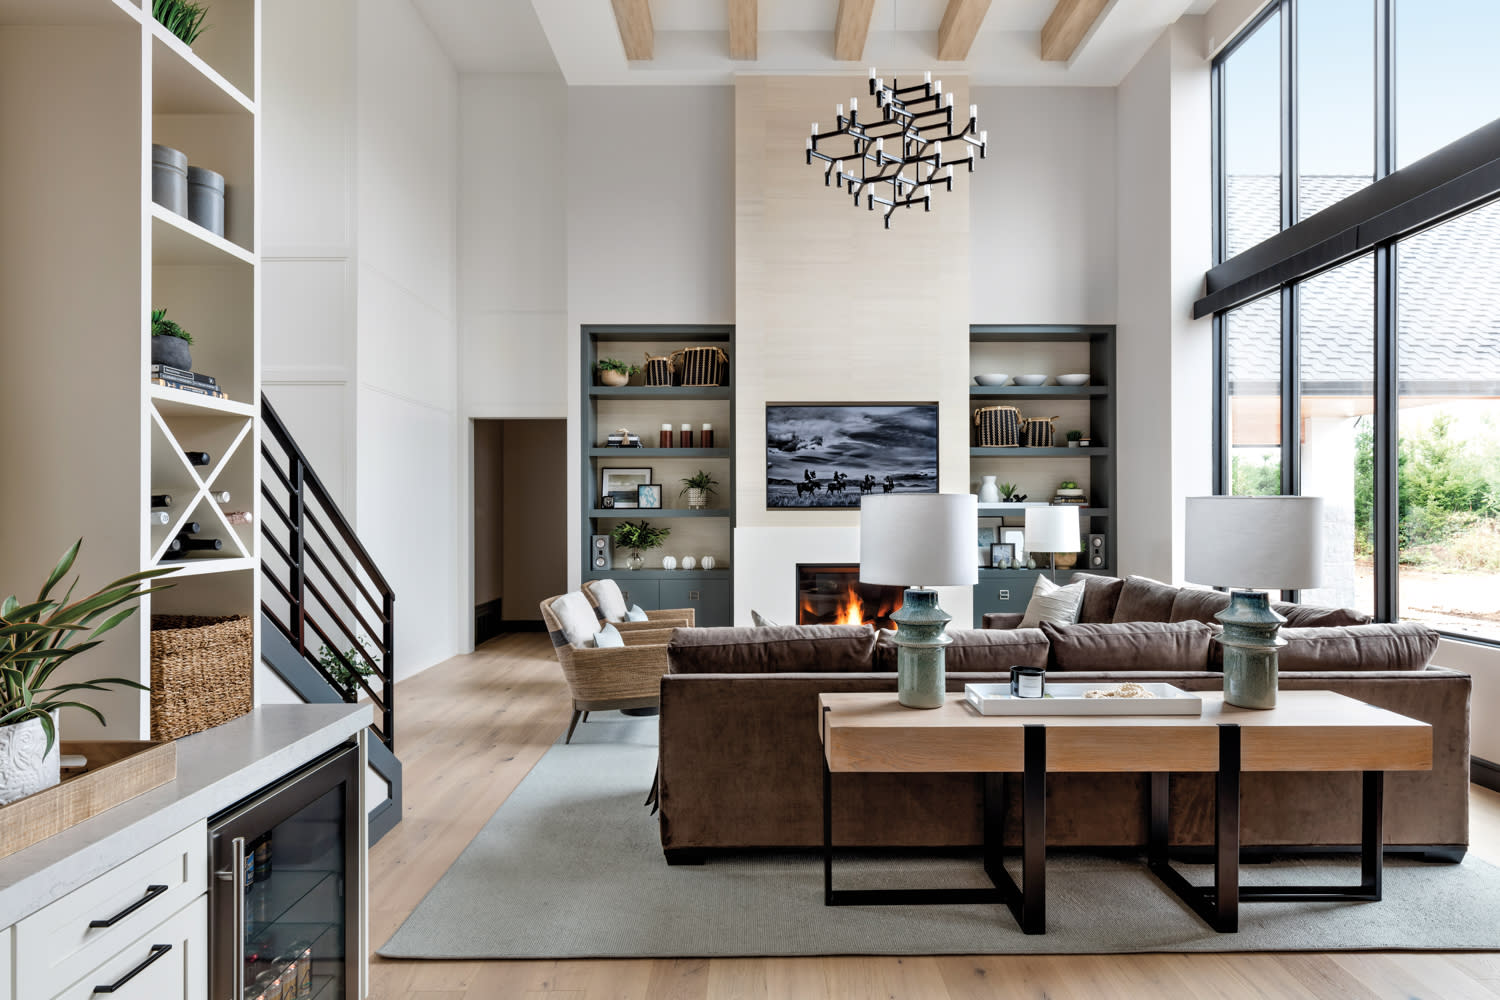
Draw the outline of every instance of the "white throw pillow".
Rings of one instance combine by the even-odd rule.
[[[593,646],[594,636],[599,626],[599,622],[593,607],[581,592],[576,591],[566,594],[552,602],[551,610],[558,620],[562,630],[569,643],[578,648],[589,648]]]
[[[763,615],[752,608],[751,614],[753,625],[757,627],[776,627],[777,623]]]
[[[613,624],[606,624],[594,637],[594,645],[598,648],[615,648],[624,646],[623,636]]]
[[[626,620],[632,622],[643,622],[649,620],[646,612],[637,605],[631,605],[626,614]]]
[[[615,580],[606,578],[591,582],[590,588],[603,619],[608,622],[618,622],[626,620],[627,610],[623,594]]]
[[[1058,625],[1071,625],[1077,622],[1085,593],[1085,581],[1079,580],[1060,587],[1044,575],[1038,574],[1033,591],[1019,628],[1037,628],[1043,621]]]

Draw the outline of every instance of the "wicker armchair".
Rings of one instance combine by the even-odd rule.
[[[647,622],[631,622],[624,620],[623,614],[611,615],[604,610],[612,604],[617,610],[624,607],[624,599],[617,582],[611,579],[585,581],[582,585],[583,592],[602,620],[616,625],[621,632],[674,627],[695,627],[695,608],[646,610]]]
[[[671,626],[621,631],[626,646],[613,648],[581,648],[568,641],[551,604],[560,598],[552,597],[540,602],[541,612],[569,687],[573,706],[573,714],[565,741],[569,743],[579,721],[586,721],[589,711],[659,707],[661,678],[667,671],[667,645],[673,630]]]

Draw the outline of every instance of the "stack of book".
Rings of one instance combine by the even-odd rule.
[[[207,375],[175,368],[170,366],[152,364],[151,369],[151,383],[155,384],[222,399],[228,399],[227,394],[219,388],[214,377]]]
[[[639,435],[626,431],[612,433],[607,436],[606,447],[617,448],[637,448],[641,447]]]
[[[1056,495],[1051,502],[1052,505],[1071,505],[1083,507],[1088,505],[1087,497],[1083,496],[1068,496]]]

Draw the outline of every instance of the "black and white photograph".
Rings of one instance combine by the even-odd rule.
[[[938,488],[938,406],[934,404],[771,404],[767,406],[767,509],[858,509],[862,496],[896,493],[936,493]]]

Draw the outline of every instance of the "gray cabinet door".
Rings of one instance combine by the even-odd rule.
[[[634,577],[628,573],[614,577],[621,590],[626,606],[637,605],[643,610],[655,610],[664,606],[661,602],[660,584],[657,580]]]
[[[1037,573],[1025,571],[981,571],[979,583],[974,587],[973,606],[973,628],[982,628],[983,615],[991,612],[1024,613],[1032,593]]]
[[[731,624],[730,584],[727,579],[710,579],[685,575],[680,578],[662,580],[660,584],[661,608],[693,608],[695,612],[695,621],[698,626],[726,626]]]

